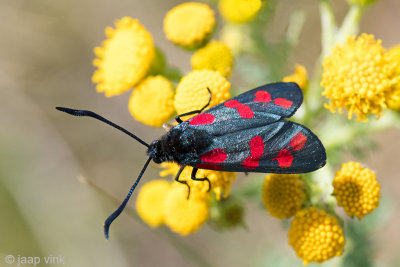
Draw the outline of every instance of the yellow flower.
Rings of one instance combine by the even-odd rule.
[[[400,75],[400,45],[396,45],[398,46],[393,47],[388,51],[388,55],[390,59],[390,61],[396,63],[396,74],[399,75]],[[400,111],[400,84],[396,89],[394,93],[389,101],[389,108],[395,110]]]
[[[196,174],[196,178],[202,178],[206,177],[210,180],[211,186],[211,191],[215,193],[217,199],[219,200],[221,197],[226,198],[230,193],[231,184],[235,181],[236,173],[232,172],[227,172],[215,171],[211,170],[199,169]],[[195,181],[191,179],[191,174],[194,167],[186,166],[181,174],[179,179],[187,182],[193,192],[200,194],[204,194],[208,193],[209,185],[207,181]],[[163,177],[169,175],[175,176],[179,170],[180,166],[174,163],[162,163],[162,167],[166,169],[160,172],[160,176]]]
[[[171,187],[170,183],[164,180],[154,180],[143,185],[137,197],[136,205],[136,209],[140,217],[148,224],[153,227],[161,226],[164,222],[164,201],[167,193]]]
[[[107,27],[105,31],[108,39],[103,42],[101,47],[96,47],[94,51],[97,57],[93,62],[94,66],[98,67],[93,76],[92,81],[98,84],[96,88],[98,92],[104,92],[107,97],[118,95],[128,90],[144,78],[154,58],[154,46],[152,37],[137,19],[133,19],[129,17],[125,17],[120,20],[115,22],[116,29],[112,29],[111,27]]]
[[[206,105],[209,99],[209,93],[207,89],[208,87],[212,94],[211,102],[208,108],[216,105],[230,98],[230,93],[229,91],[231,86],[229,82],[218,72],[207,70],[195,70],[183,77],[177,87],[174,102],[175,108],[178,114],[180,114],[200,109]],[[185,119],[189,118],[187,115]]]
[[[164,31],[168,40],[172,41],[172,42],[185,48],[192,49],[200,46],[208,40],[215,26],[214,11],[207,5],[202,3],[186,2],[175,7],[168,12],[164,20]]]
[[[227,20],[231,22],[238,23],[243,23],[251,21],[258,13],[262,6],[262,0],[219,0],[219,10],[222,16]]]
[[[187,198],[188,190],[186,186],[175,182],[171,188],[167,193],[165,197],[164,207],[165,217],[165,224],[169,226],[171,230],[181,234],[182,235],[188,235],[198,230],[207,220],[209,216],[209,208],[208,199],[204,197],[205,195],[198,195],[194,192],[191,192],[189,200]]]
[[[322,94],[330,99],[330,104],[326,106],[334,113],[337,107],[341,113],[343,108],[348,109],[348,118],[351,119],[353,114],[357,115],[359,120],[367,121],[366,114],[372,114],[381,115],[382,110],[388,107],[388,102],[394,92],[399,86],[399,75],[395,75],[395,69],[396,65],[391,62],[385,50],[381,45],[381,40],[375,41],[373,35],[362,34],[359,38],[348,37],[346,44],[334,47],[330,56],[325,57],[323,64],[323,74],[321,84],[325,89]]]
[[[272,216],[281,219],[292,217],[296,212],[300,210],[303,204],[305,197],[304,189],[304,185],[299,175],[295,174],[272,174],[265,177],[262,192],[262,199],[266,209]]]
[[[133,117],[144,124],[156,127],[162,126],[175,112],[173,104],[174,96],[172,85],[167,79],[159,75],[157,76],[151,76],[142,81],[133,91],[129,101],[128,107]]]
[[[297,83],[302,90],[304,90],[307,88],[308,84],[308,77],[306,68],[304,66],[297,64],[295,66],[295,73],[291,75],[287,76],[283,78],[283,82],[293,82]]]
[[[341,170],[337,172],[333,182],[334,191],[333,193],[338,201],[338,205],[344,207],[346,213],[350,216],[355,216],[361,219],[367,214],[371,213],[379,204],[380,190],[380,186],[376,179],[375,173],[367,168],[362,168],[360,163],[349,162],[343,164]]]
[[[343,252],[345,241],[342,229],[337,219],[322,210],[318,210],[314,207],[311,207],[297,212],[292,222],[288,233],[289,243],[296,252],[298,257],[303,259],[303,264],[306,265],[312,262],[316,262],[321,263],[335,256],[340,256]]]
[[[191,59],[192,69],[197,70],[206,69],[220,72],[222,76],[228,77],[231,73],[233,65],[233,57],[229,47],[221,42],[216,41],[208,43],[205,47],[200,49],[194,53]]]

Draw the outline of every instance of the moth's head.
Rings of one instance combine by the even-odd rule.
[[[161,140],[156,140],[151,143],[150,144],[147,151],[147,155],[152,158],[155,163],[159,164],[167,160],[166,159],[166,158],[161,147]]]

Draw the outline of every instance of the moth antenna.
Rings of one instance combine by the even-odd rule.
[[[141,178],[149,164],[152,158],[150,157],[149,157],[146,162],[139,175],[135,182],[130,189],[126,197],[122,203],[118,208],[118,209],[113,212],[106,220],[104,224],[104,232],[106,239],[109,239],[109,228],[111,224],[121,213],[124,209],[132,194],[139,182]]]
[[[149,144],[148,144],[132,133],[120,126],[114,123],[95,113],[91,111],[85,110],[80,110],[63,107],[56,107],[57,110],[67,113],[74,116],[86,116],[94,118],[103,122],[123,132],[136,140],[140,143],[149,148]]]

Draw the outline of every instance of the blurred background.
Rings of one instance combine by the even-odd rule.
[[[94,69],[91,62],[94,58],[93,48],[105,39],[104,28],[124,16],[137,17],[152,35],[157,45],[165,52],[168,62],[187,73],[190,69],[190,53],[175,46],[166,40],[163,31],[163,21],[166,11],[184,1],[140,0],[120,0],[116,1],[96,0],[77,1],[71,0],[16,0],[10,1],[2,0],[0,4],[0,111],[0,254],[0,265],[17,266],[17,257],[37,256],[42,258],[47,256],[62,257],[65,266],[301,266],[301,262],[287,243],[287,231],[280,221],[270,217],[267,212],[260,212],[261,203],[246,203],[246,228],[229,231],[216,231],[207,225],[189,237],[168,234],[168,228],[160,234],[125,213],[112,225],[109,241],[105,239],[103,233],[103,221],[117,207],[111,200],[77,179],[84,177],[121,201],[146,160],[144,147],[115,130],[92,119],[70,117],[55,110],[55,105],[93,110],[130,130],[147,141],[151,141],[163,134],[163,130],[142,125],[132,118],[127,108],[129,93],[108,99],[97,93],[91,79]],[[399,150],[400,130],[391,130],[372,137],[377,147],[362,162],[377,173],[386,207],[392,211],[374,231],[372,236],[377,266],[400,266],[400,230],[398,226],[400,215],[396,211],[400,201]],[[298,8],[306,9],[306,21],[292,62],[305,65],[310,72],[320,52],[320,21],[316,0],[281,0],[274,18],[274,35],[278,36],[287,26],[289,15]],[[368,9],[362,21],[361,32],[370,33],[383,40],[383,46],[388,48],[400,43],[400,0],[380,0]],[[334,0],[335,12],[342,19],[348,8],[345,0]],[[246,177],[239,175],[233,187],[238,187],[247,179],[264,179],[262,174]],[[154,164],[143,177],[148,180],[157,178],[159,170]],[[241,78],[234,75],[229,80],[236,85],[241,84]],[[6,255],[14,255],[15,264],[6,264]],[[184,256],[194,251],[198,254],[197,259]],[[129,205],[134,208],[135,199],[134,195]],[[329,266],[334,260],[324,264]]]

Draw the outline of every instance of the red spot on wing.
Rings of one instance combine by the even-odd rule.
[[[276,98],[275,100],[274,98],[274,103],[277,105],[281,106],[287,109],[291,107],[293,103],[292,101],[282,98]]]
[[[200,169],[206,169],[217,170],[219,171],[224,169],[220,166],[215,164],[202,163],[200,163],[195,166]]]
[[[250,147],[250,151],[251,155],[246,158],[242,163],[243,166],[248,169],[253,169],[259,166],[259,160],[264,152],[264,143],[262,137],[258,136],[256,136],[251,139],[249,143]]]
[[[192,118],[189,122],[190,125],[204,125],[213,123],[215,119],[215,116],[211,115],[213,114],[201,113]]]
[[[246,158],[242,163],[242,166],[243,164],[244,168],[249,169],[256,169],[254,168],[258,167],[259,163],[259,158],[255,158],[252,156],[250,156]]]
[[[224,152],[223,149],[219,148],[217,148],[207,152],[200,156],[200,159],[205,162],[210,163],[221,163],[225,161],[227,157],[227,153]]]
[[[270,102],[271,100],[271,96],[268,92],[264,91],[258,91],[255,93],[256,99],[255,97],[254,101],[261,102]]]
[[[253,118],[254,114],[250,107],[244,104],[240,103],[236,100],[231,100],[224,103],[224,106],[230,108],[234,108],[238,111],[239,115],[243,118]]]
[[[307,137],[301,133],[298,133],[292,138],[289,144],[292,148],[295,151],[299,150],[303,148],[307,140]]]
[[[279,167],[284,168],[290,167],[294,158],[290,151],[286,149],[283,149],[279,151],[277,155],[277,158],[271,159],[273,160],[277,160],[279,165]]]
[[[251,155],[255,157],[261,157],[264,151],[264,144],[263,140],[261,136],[256,136],[252,138],[249,143],[250,147]]]

